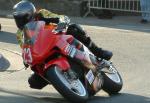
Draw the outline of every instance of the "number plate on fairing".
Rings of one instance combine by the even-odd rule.
[[[86,74],[86,78],[90,84],[92,84],[94,80],[94,76],[92,70],[88,70],[90,71]]]

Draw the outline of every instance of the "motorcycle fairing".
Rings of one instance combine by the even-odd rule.
[[[34,65],[45,61],[42,60],[44,60],[50,55],[50,51],[54,48],[57,41],[59,40],[60,36],[61,35],[55,35],[52,30],[51,30],[47,28],[45,28],[45,23],[42,21],[34,21],[32,22],[31,22],[27,24],[26,24],[25,28],[24,32],[25,31],[23,50],[25,52],[28,47],[28,51],[32,52],[31,53],[32,62],[26,62],[29,64]],[[30,53],[23,52],[23,56],[24,55],[28,54]],[[25,61],[28,58],[23,57]]]
[[[73,46],[74,45],[69,44],[68,40],[74,37],[70,36],[71,35],[63,35],[63,33],[57,33],[52,30],[45,28],[45,23],[41,21],[34,21],[29,23],[26,26],[24,46],[23,47],[23,57],[26,62],[27,63],[33,66],[32,70],[33,69],[39,73],[37,74],[39,74],[43,75],[46,70],[51,66],[53,65],[57,65],[64,71],[68,70],[70,68],[70,64],[68,62],[67,57],[69,57],[74,59],[77,61],[78,61],[86,67],[90,69],[95,69],[95,67],[92,63],[88,53],[84,52],[86,51],[81,51]],[[59,49],[59,53],[62,54],[62,57],[53,59],[45,63],[45,61],[49,56],[53,55],[52,53],[56,47]],[[91,82],[91,85],[93,85],[94,81],[93,79]],[[34,67],[35,65],[35,69]],[[45,65],[42,65],[43,64]],[[43,66],[40,66],[41,65]]]
[[[67,59],[65,58],[67,57],[62,57],[52,60],[45,64],[45,65],[44,69],[47,70],[48,68],[49,67],[53,65],[57,65],[58,66],[64,71],[68,70],[70,68],[70,64],[69,64]]]
[[[54,48],[58,47],[56,46],[57,42],[58,42],[63,39],[60,39],[62,35],[61,34],[57,34],[54,32],[53,31],[54,28],[50,28],[52,29],[51,31],[49,27],[46,27],[45,29],[45,23],[41,21],[34,21],[27,24],[26,25],[24,31],[25,32],[24,37],[24,42],[22,54],[24,61],[29,64],[33,66],[37,64],[45,64],[44,69],[45,71],[49,66],[56,65],[57,65],[65,71],[66,70],[70,68],[70,66],[66,58],[67,57],[62,57],[54,59],[46,63],[44,63],[47,57],[51,56],[56,50]],[[68,35],[67,35],[63,38],[66,40],[67,40],[72,37]],[[40,73],[45,72],[40,70]],[[65,46],[65,43],[64,44]]]

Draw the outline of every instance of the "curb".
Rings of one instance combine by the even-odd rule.
[[[13,18],[13,15],[5,15],[6,18]]]
[[[0,10],[0,17],[9,18],[13,18],[12,11],[10,11]]]
[[[13,19],[13,15],[4,15],[0,14],[0,17],[5,18]]]

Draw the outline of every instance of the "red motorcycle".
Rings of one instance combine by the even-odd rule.
[[[100,58],[98,58],[90,52],[88,48],[83,45],[82,43],[75,39],[70,35],[65,35],[66,33],[64,29],[64,28],[52,24],[48,25],[45,25],[45,22],[41,21],[32,21],[25,25],[24,32],[24,42],[22,51],[22,55],[25,63],[29,65],[31,69],[55,87],[56,90],[63,96],[67,99],[72,102],[79,103],[84,102],[90,97],[94,95],[99,91],[102,89],[108,93],[110,94],[114,94],[118,93],[121,89],[123,84],[121,76],[111,62]]]

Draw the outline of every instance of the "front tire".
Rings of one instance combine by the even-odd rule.
[[[50,68],[49,68],[46,73],[46,76],[49,81],[50,81],[57,91],[61,94],[67,99],[72,102],[77,103],[82,103],[86,102],[87,98],[88,100],[88,95],[87,91],[82,83],[79,79],[70,79],[64,75],[68,72],[63,72],[58,66],[54,66]]]

